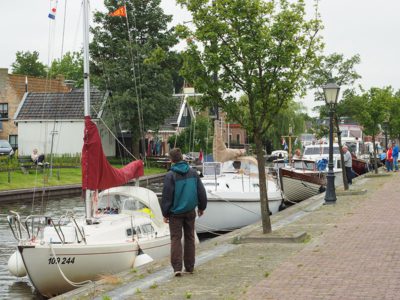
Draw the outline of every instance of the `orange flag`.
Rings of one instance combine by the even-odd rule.
[[[126,11],[126,10],[125,6],[122,6],[120,7],[116,10],[113,12],[109,13],[109,16],[120,16],[125,17],[127,16]]]

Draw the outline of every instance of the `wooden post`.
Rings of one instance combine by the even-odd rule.
[[[297,138],[297,136],[294,136],[290,134],[287,136],[281,136],[281,138],[288,138],[289,140],[288,153],[288,157],[289,163],[291,162],[292,152],[292,138]]]

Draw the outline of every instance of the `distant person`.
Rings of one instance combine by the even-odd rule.
[[[38,149],[34,148],[31,155],[31,159],[35,165],[43,165],[44,157],[45,157],[44,154],[39,154]]]
[[[392,152],[393,154],[393,149],[392,144],[387,151],[386,156],[386,162],[385,160],[386,170],[388,172],[393,171],[393,159]]]
[[[398,146],[394,140],[392,143],[392,150],[393,166],[394,172],[398,172],[399,171],[398,162],[399,150]]]
[[[196,205],[197,207],[197,215],[201,218],[207,205],[207,198],[205,189],[196,171],[189,166],[188,162],[184,161],[180,148],[173,148],[169,154],[172,164],[170,171],[165,175],[161,205],[164,222],[169,224],[171,240],[171,264],[173,268],[175,276],[181,276],[182,272],[182,257],[184,262],[185,272],[193,274],[195,262],[195,231]],[[182,256],[182,229],[184,236],[184,247]]]
[[[293,154],[293,159],[301,159],[301,151],[298,147],[295,151],[294,156]]]
[[[347,146],[343,146],[342,149],[344,157],[344,164],[346,171],[346,175],[348,183],[349,184],[351,185],[352,183],[353,174],[352,169],[352,157],[350,151],[349,151]]]
[[[384,164],[385,166],[386,154],[387,150],[385,148],[382,153],[379,154],[379,158],[383,166]]]

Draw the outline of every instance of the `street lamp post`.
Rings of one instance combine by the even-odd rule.
[[[330,82],[323,87],[324,95],[326,103],[329,107],[329,158],[328,167],[327,182],[327,186],[325,196],[325,204],[335,204],[336,200],[335,185],[334,181],[335,177],[333,170],[333,114],[337,101],[340,88],[335,82]]]

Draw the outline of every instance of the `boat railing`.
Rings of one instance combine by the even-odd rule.
[[[22,241],[28,239],[29,239],[29,232],[26,227],[22,224],[20,216],[17,212],[13,211],[10,211],[11,215],[7,215],[7,220],[14,238],[18,241]],[[24,231],[26,235],[26,238],[24,238],[23,233]]]
[[[24,221],[22,221],[20,215],[16,212],[10,211],[11,214],[7,216],[7,220],[12,233],[15,239],[20,242],[25,241],[34,240],[38,238],[42,240],[45,227],[49,227],[53,228],[60,242],[60,243],[64,244],[66,241],[65,235],[62,228],[64,224],[72,222],[76,230],[76,237],[78,240],[78,242],[83,241],[86,243],[85,234],[78,225],[74,216],[73,213],[69,212],[59,218],[56,223],[51,217],[43,215],[30,215],[26,217]]]
[[[65,241],[65,236],[62,227],[64,224],[71,223],[71,221],[76,230],[77,234],[76,233],[77,241],[79,242],[84,241],[85,245],[87,243],[83,229],[80,228],[76,221],[75,216],[73,211],[69,210],[63,215],[58,219],[57,225],[51,220],[53,226],[60,240],[64,245]],[[80,238],[79,240],[78,235],[79,233]]]

